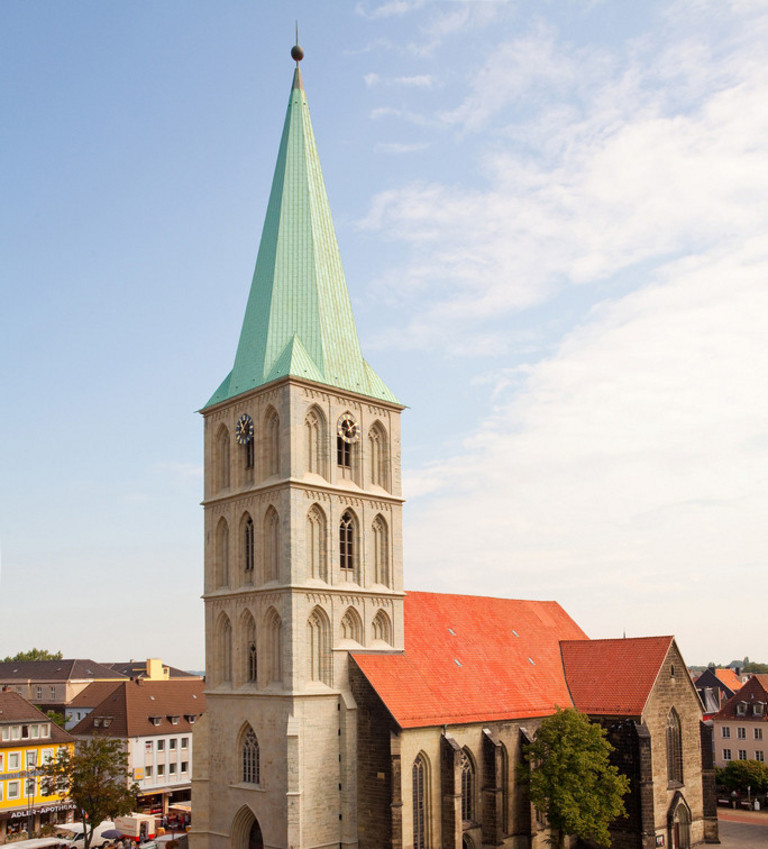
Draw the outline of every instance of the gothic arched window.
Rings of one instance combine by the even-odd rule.
[[[264,559],[265,581],[278,580],[279,576],[279,534],[280,526],[278,514],[271,506],[265,515],[264,526]]]
[[[420,754],[413,763],[412,774],[413,820],[413,849],[426,849],[427,843],[426,829],[428,820],[427,815],[427,796],[428,790],[426,761],[424,755]]]
[[[258,785],[260,782],[260,756],[258,740],[252,728],[248,728],[248,730],[244,736],[242,747],[242,783]]]
[[[308,621],[309,660],[310,666],[310,680],[322,682],[332,687],[332,674],[330,640],[330,625],[326,614],[319,608],[315,608]]]
[[[222,425],[217,433],[216,437],[214,454],[215,464],[214,491],[218,492],[229,487],[230,483],[230,435],[228,430],[225,425]]]
[[[267,684],[282,681],[282,623],[277,611],[271,607],[265,618],[265,657],[267,665],[265,672],[265,679]]]
[[[392,645],[392,631],[390,619],[384,611],[380,609],[374,618],[372,623],[373,635],[374,640],[378,640],[386,643]]]
[[[381,515],[377,515],[373,522],[372,528],[373,534],[374,578],[375,582],[380,584],[389,585],[390,581],[389,572],[389,549],[388,528],[385,520]]]
[[[339,561],[342,572],[350,578],[354,576],[357,558],[356,545],[356,525],[354,517],[350,511],[346,511],[342,516],[339,526]]]
[[[278,416],[274,409],[270,409],[267,413],[265,421],[265,456],[264,473],[266,477],[270,477],[279,473],[280,446],[279,433],[280,425]]]
[[[343,639],[362,643],[362,622],[358,613],[353,608],[349,608],[344,615],[341,622],[341,630]]]
[[[317,408],[313,408],[308,412],[305,422],[305,433],[306,463],[307,471],[326,477],[326,457],[327,453],[325,419]]]
[[[378,421],[370,430],[368,436],[369,460],[369,471],[371,484],[377,485],[389,490],[388,471],[388,451],[386,431]]]
[[[681,728],[679,716],[673,707],[668,714],[666,732],[668,777],[669,783],[683,784],[683,765]]]
[[[460,764],[461,776],[462,812],[462,820],[465,822],[471,822],[474,818],[474,799],[475,785],[474,766],[472,761],[467,752],[463,751]]]
[[[216,527],[214,550],[214,584],[215,588],[220,588],[227,587],[229,583],[229,535],[228,526],[226,520],[222,517],[219,521]]]
[[[252,582],[254,573],[255,549],[255,530],[253,521],[250,515],[246,514],[243,524],[243,544],[244,568],[245,578],[247,582]]]
[[[258,670],[257,657],[256,628],[252,615],[248,611],[243,624],[243,631],[245,662],[245,680],[249,683],[256,683]]]
[[[231,683],[232,679],[232,630],[230,621],[226,614],[222,614],[219,620],[217,635],[218,651],[216,652],[218,669],[218,678],[221,683]]]
[[[319,505],[313,505],[307,514],[306,531],[307,572],[308,576],[326,581],[328,580],[327,567],[328,563],[327,550],[327,525],[325,515]]]

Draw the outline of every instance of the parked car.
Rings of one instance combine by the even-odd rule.
[[[84,849],[85,843],[85,825],[81,822],[71,822],[58,825],[56,828],[56,837],[60,837],[70,842],[71,849]],[[106,819],[93,829],[90,846],[94,849],[98,849],[109,842],[107,838],[103,837],[103,832],[115,828],[115,823]]]

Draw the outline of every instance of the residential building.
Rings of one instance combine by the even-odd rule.
[[[731,696],[740,689],[743,683],[736,671],[730,667],[720,668],[710,666],[696,678],[695,685],[704,706],[705,718],[709,719],[718,711]]]
[[[121,685],[124,681],[99,681],[89,685],[75,696],[65,708],[65,728],[69,731],[88,715],[93,709],[99,705]]]
[[[66,821],[74,807],[63,794],[46,792],[47,788],[38,773],[38,767],[50,759],[55,759],[62,748],[73,749],[73,738],[14,690],[4,689],[0,692],[0,844],[24,831],[32,834],[46,824]]]
[[[45,711],[52,710],[63,714],[67,706],[77,694],[95,681],[115,681],[126,680],[126,676],[116,672],[108,667],[89,659],[62,659],[54,660],[7,662],[0,663],[0,687],[8,687]]]
[[[164,666],[160,658],[152,658],[145,660],[132,660],[125,662],[108,663],[104,665],[130,678],[144,678],[148,680],[168,680],[172,678],[196,678],[200,680],[202,676],[170,666]]]
[[[768,749],[768,731],[766,707],[768,703],[768,674],[755,674],[733,695],[713,717],[715,766],[724,767],[732,760],[754,760],[765,762]]]
[[[140,788],[139,811],[167,813],[169,805],[189,801],[193,756],[193,727],[205,711],[204,683],[198,678],[184,678],[156,681],[139,678],[131,681],[120,683],[70,731],[76,739],[87,739],[94,735],[113,737],[124,741],[131,773]]]
[[[702,759],[701,705],[672,637],[623,642],[635,689],[622,685],[611,704],[597,697],[612,688],[621,653],[612,640],[596,647],[557,603],[403,592],[400,414],[404,408],[361,354],[320,166],[295,46],[296,66],[253,281],[232,370],[203,408],[205,435],[204,517],[205,531],[206,712],[195,728],[192,849],[333,848],[355,849],[504,846],[508,849],[544,849],[549,834],[525,794],[517,769],[541,719],[572,702],[574,688],[622,745],[621,764],[633,783],[633,824],[616,831],[617,846],[682,848],[718,838],[711,765]]]

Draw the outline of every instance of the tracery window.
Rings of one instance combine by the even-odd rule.
[[[252,581],[254,572],[255,538],[255,533],[254,524],[252,519],[247,513],[243,528],[244,560],[244,570],[247,581]]]
[[[354,574],[356,555],[355,548],[355,521],[353,516],[348,510],[342,515],[339,527],[339,539],[340,567],[343,571],[347,572],[350,577]]]
[[[465,750],[462,754],[460,765],[461,774],[462,814],[462,819],[465,823],[473,821],[474,817],[474,807],[473,800],[475,780],[473,763]]]
[[[218,654],[219,678],[222,683],[231,683],[232,679],[232,630],[229,618],[224,613],[219,620],[218,637],[219,649]]]
[[[318,409],[314,408],[308,412],[305,422],[305,441],[307,456],[307,471],[321,475],[325,478],[325,460],[327,453],[325,443],[325,430],[324,419]]]
[[[260,781],[260,756],[258,740],[252,728],[249,728],[243,740],[242,751],[242,779],[243,783],[259,785]]]
[[[244,624],[244,643],[246,663],[245,675],[247,683],[257,683],[257,678],[258,667],[257,660],[256,627],[252,615],[247,612]]]
[[[681,728],[679,716],[673,707],[668,714],[666,732],[667,754],[668,777],[669,783],[683,784],[683,768],[682,745]]]
[[[215,448],[215,477],[214,488],[217,492],[229,487],[230,483],[230,435],[228,430],[225,425],[222,425],[217,434]]]
[[[362,622],[358,613],[353,608],[349,608],[342,619],[341,624],[342,639],[352,640],[362,644]]]
[[[266,649],[265,654],[267,665],[265,678],[267,683],[282,681],[282,623],[280,617],[274,608],[270,608],[265,618],[265,627]]]
[[[380,609],[374,618],[372,623],[373,635],[374,640],[379,640],[391,645],[392,643],[392,632],[390,619],[384,611]]]
[[[412,772],[413,816],[413,849],[426,849],[427,843],[426,833],[427,819],[427,792],[426,765],[423,755],[419,755],[414,762]]]
[[[388,452],[386,432],[381,424],[377,422],[370,430],[368,437],[369,459],[369,471],[371,483],[389,489],[388,474]]]

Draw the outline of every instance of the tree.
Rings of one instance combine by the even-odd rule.
[[[132,781],[127,765],[127,755],[121,740],[104,737],[93,737],[85,741],[77,741],[73,754],[69,749],[60,748],[56,760],[51,760],[39,767],[44,779],[46,792],[67,794],[78,810],[82,811],[92,829],[104,820],[128,813],[135,807],[139,787]],[[86,830],[83,849],[89,849],[92,831]]]
[[[24,652],[19,652],[13,656],[6,656],[2,662],[18,662],[31,661],[54,660],[61,660],[63,656],[61,651],[52,653],[45,649],[32,648],[31,650]]]
[[[53,722],[62,728],[66,728],[66,718],[65,714],[52,710],[46,711],[46,716]]]
[[[746,794],[749,787],[752,793],[763,793],[768,791],[768,764],[755,760],[731,760],[726,767],[717,769],[717,782],[729,791],[736,791]]]
[[[610,846],[609,824],[617,817],[625,814],[623,796],[629,791],[629,780],[608,762],[613,748],[605,737],[605,731],[574,708],[561,709],[543,720],[534,741],[526,747],[525,755],[528,768],[521,771],[521,779],[528,784],[530,800],[547,818],[552,832],[551,843],[562,849],[567,834],[590,840],[602,847]]]

